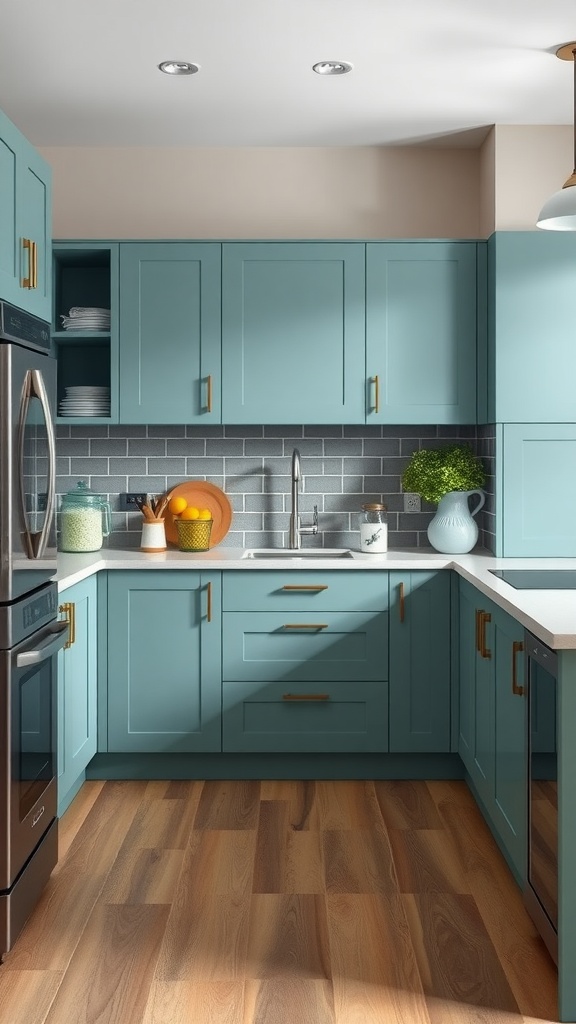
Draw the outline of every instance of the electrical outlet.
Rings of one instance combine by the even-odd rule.
[[[146,503],[148,497],[146,493],[138,492],[131,492],[127,493],[121,493],[119,497],[119,507],[120,511],[138,511],[138,501],[142,504]]]
[[[40,492],[38,495],[37,511],[40,512],[46,511],[47,507],[47,503],[48,497],[47,492]]]
[[[419,495],[415,493],[404,493],[404,512],[421,512],[421,499]]]

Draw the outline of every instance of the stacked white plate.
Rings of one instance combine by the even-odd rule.
[[[108,309],[97,307],[72,307],[69,312],[68,316],[61,315],[63,329],[69,331],[109,331],[111,311]]]
[[[65,389],[66,395],[60,402],[58,411],[60,416],[73,417],[86,416],[105,417],[110,415],[110,388],[97,386],[70,386]]]

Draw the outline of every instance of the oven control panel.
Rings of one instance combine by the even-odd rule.
[[[9,650],[56,618],[58,605],[58,593],[56,584],[50,583],[46,587],[11,604],[0,606],[0,650]]]

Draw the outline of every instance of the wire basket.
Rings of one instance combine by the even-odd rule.
[[[175,519],[178,535],[178,548],[182,551],[205,551],[209,549],[210,539],[213,522],[213,520],[183,520]]]

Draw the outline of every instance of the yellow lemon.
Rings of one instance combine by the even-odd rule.
[[[187,506],[187,502],[185,498],[181,496],[174,496],[169,500],[168,507],[169,511],[174,515],[178,515],[184,511]]]
[[[195,507],[186,507],[180,515],[180,520],[195,520],[200,518],[200,514],[199,510]]]
[[[208,520],[212,519],[212,514],[209,508],[203,508],[199,510],[198,517],[201,520]]]

